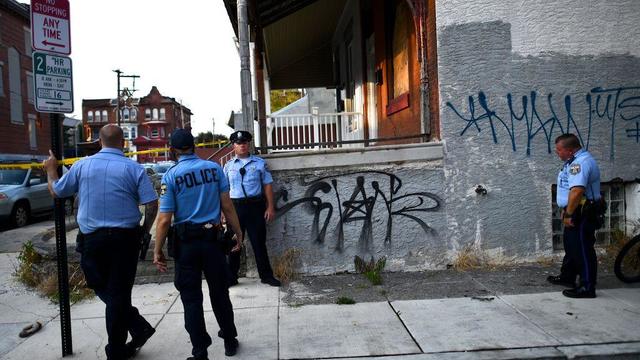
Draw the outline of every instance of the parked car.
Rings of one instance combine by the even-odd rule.
[[[156,163],[153,169],[155,172],[160,178],[161,180],[162,176],[176,163],[169,161]]]
[[[0,218],[4,221],[8,220],[14,225],[18,227],[26,225],[33,214],[49,212],[53,211],[53,200],[47,188],[47,183],[46,176],[42,169],[0,169]]]

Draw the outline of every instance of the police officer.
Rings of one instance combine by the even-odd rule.
[[[275,278],[269,261],[266,245],[266,222],[275,219],[275,207],[272,186],[272,177],[263,158],[249,154],[249,144],[252,139],[251,133],[244,131],[236,131],[230,135],[230,140],[234,147],[235,157],[225,164],[224,171],[230,185],[230,195],[237,212],[242,232],[247,231],[255,255],[257,267],[261,282],[273,286],[281,286],[280,281]],[[240,252],[229,255],[229,263],[232,275],[231,284],[236,285],[240,263]]]
[[[565,162],[557,180],[557,205],[562,208],[562,220],[564,225],[563,242],[565,253],[560,273],[556,276],[550,276],[546,279],[553,284],[564,285],[572,287],[563,291],[563,295],[573,298],[596,298],[595,288],[597,273],[597,261],[595,249],[595,231],[597,226],[591,213],[600,199],[600,173],[597,163],[589,152],[581,148],[579,139],[574,134],[563,134],[555,140],[556,152],[560,159]],[[580,280],[578,286],[574,285],[579,274]]]
[[[218,240],[221,210],[234,231],[238,235],[236,244],[232,251],[236,252],[240,250],[242,237],[237,216],[229,196],[229,187],[221,167],[216,163],[200,159],[194,153],[194,139],[188,130],[178,129],[170,136],[171,150],[178,158],[177,164],[170,168],[163,177],[161,187],[160,210],[156,227],[156,240],[154,252],[154,262],[162,273],[167,269],[166,260],[162,249],[173,218],[173,229],[175,236],[174,257],[176,262],[175,285],[180,292],[184,306],[185,328],[189,334],[193,348],[191,360],[202,360],[208,357],[207,348],[213,342],[206,329],[203,310],[202,275],[203,271],[209,287],[209,294],[216,319],[220,328],[218,335],[224,339],[225,352],[226,356],[233,356],[236,352],[238,345],[233,309],[228,293],[228,271],[223,250]]]
[[[106,305],[106,324],[108,340],[105,350],[108,359],[126,359],[135,355],[136,351],[152,336],[155,330],[131,304],[131,296],[141,244],[142,231],[148,234],[157,213],[157,195],[142,166],[124,156],[122,149],[124,144],[123,131],[116,125],[108,124],[99,131],[101,151],[94,155],[77,161],[65,175],[58,179],[56,158],[52,155],[43,164],[48,176],[49,190],[54,197],[68,197],[78,192],[79,206],[77,220],[80,231],[77,247],[81,254],[81,266],[88,285]],[[139,225],[141,218],[138,204],[145,204],[145,219],[142,230]],[[125,344],[128,332],[132,335],[132,340]]]

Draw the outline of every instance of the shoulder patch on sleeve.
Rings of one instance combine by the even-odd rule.
[[[167,185],[165,184],[161,184],[160,195],[162,196],[166,194],[167,189]]]
[[[571,175],[576,175],[580,173],[581,169],[581,168],[580,164],[572,164],[570,167],[569,171]]]

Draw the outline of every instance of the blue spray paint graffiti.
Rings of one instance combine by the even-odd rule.
[[[489,127],[494,143],[498,144],[500,136],[506,135],[514,152],[518,150],[516,131],[516,126],[526,126],[526,154],[531,155],[533,140],[541,135],[547,146],[547,152],[551,153],[554,140],[558,134],[573,132],[578,136],[588,150],[591,139],[592,129],[599,121],[608,121],[610,129],[610,158],[614,157],[617,124],[618,120],[622,120],[626,128],[626,134],[628,138],[633,138],[640,144],[640,87],[628,87],[606,88],[596,87],[584,96],[585,105],[589,109],[584,121],[577,121],[574,113],[577,106],[573,102],[572,95],[566,95],[563,100],[564,113],[557,111],[563,107],[555,107],[552,93],[546,95],[546,101],[540,101],[537,91],[531,91],[529,95],[522,96],[519,102],[510,93],[505,96],[509,114],[508,117],[498,115],[495,110],[495,106],[490,105],[485,93],[480,91],[475,99],[474,95],[468,97],[468,109],[466,114],[461,112],[450,102],[445,103],[456,115],[460,119],[467,123],[459,135],[463,136],[470,129],[475,129],[479,134],[485,126]],[[627,127],[631,122],[635,122],[631,127]]]

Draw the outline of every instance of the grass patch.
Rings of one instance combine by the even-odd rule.
[[[458,271],[465,271],[479,269],[495,270],[504,267],[514,265],[513,258],[506,257],[500,253],[494,254],[479,248],[478,246],[472,244],[468,244],[461,249],[458,253],[452,264],[448,265],[447,268],[452,268]]]
[[[297,278],[296,267],[301,253],[300,249],[292,248],[286,250],[282,255],[274,260],[274,274],[282,283],[287,284],[296,279]]]
[[[356,304],[356,301],[351,298],[347,297],[339,297],[336,302],[336,304],[341,305],[349,305]]]
[[[599,257],[600,261],[606,264],[612,265],[614,263],[617,256],[622,248],[630,239],[630,237],[626,236],[622,230],[616,229],[611,232],[611,243],[604,247],[604,254]]]
[[[374,285],[381,285],[383,281],[381,273],[386,265],[386,259],[384,256],[376,261],[372,256],[369,262],[366,261],[358,256],[355,256],[354,261],[355,268],[356,272],[361,273]]]
[[[20,282],[31,288],[35,288],[40,294],[48,298],[55,303],[59,303],[58,280],[56,262],[44,259],[41,255],[36,252],[31,242],[28,242],[23,245],[18,257],[18,265],[15,270],[14,274]],[[86,281],[79,265],[80,264],[68,264],[69,284],[69,297],[72,304],[84,299],[94,297],[93,291],[86,287]]]

